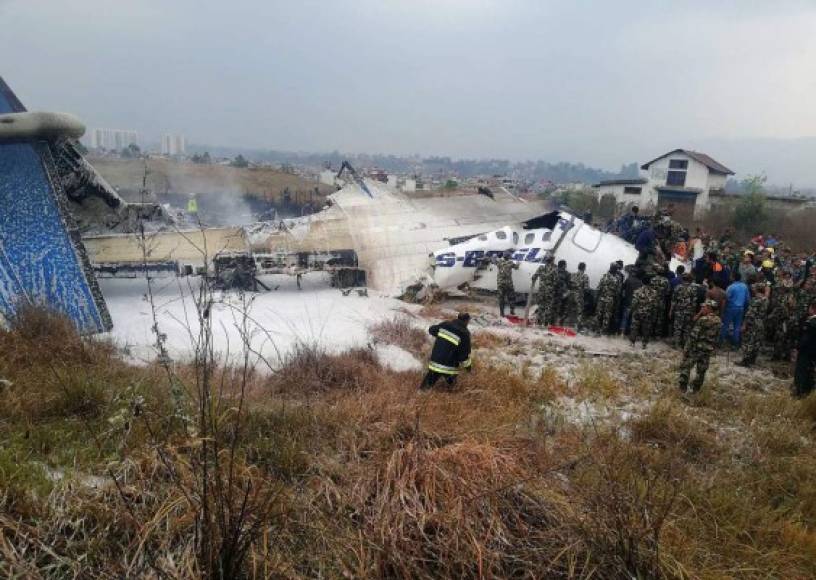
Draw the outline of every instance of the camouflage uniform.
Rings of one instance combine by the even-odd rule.
[[[741,362],[745,365],[749,365],[755,362],[764,338],[764,327],[766,315],[768,307],[768,300],[764,293],[764,284],[754,284],[752,287],[753,295],[744,320],[744,330],[742,337],[743,358]]]
[[[620,286],[619,279],[615,273],[607,272],[602,278],[597,289],[596,312],[596,328],[598,332],[603,333],[608,332],[615,316],[615,306],[617,298],[620,293]]]
[[[562,324],[567,314],[570,302],[571,288],[571,275],[564,269],[557,269],[557,273],[555,287],[550,305],[550,309],[547,315],[548,322]]]
[[[571,290],[569,302],[570,306],[570,316],[575,316],[576,328],[581,329],[583,325],[584,299],[585,294],[589,287],[589,279],[586,272],[577,271],[571,274]]]
[[[684,392],[688,385],[692,369],[696,366],[697,372],[695,379],[691,386],[693,392],[699,391],[703,384],[710,361],[718,340],[722,324],[720,317],[713,313],[709,313],[697,319],[693,325],[684,350],[684,356],[679,369],[679,386]]]
[[[496,261],[497,271],[497,289],[500,315],[504,317],[504,305],[509,303],[511,314],[515,314],[514,306],[515,294],[512,276],[512,271],[518,269],[519,265],[511,259],[503,257]]]
[[[547,318],[550,312],[558,276],[557,269],[554,263],[548,262],[537,269],[533,276],[532,281],[539,280],[539,286],[536,294],[537,312],[537,320],[539,325],[549,324],[550,320]]]
[[[799,326],[797,316],[797,304],[796,289],[787,285],[780,285],[774,290],[779,292],[777,304],[772,316],[774,327],[774,333],[772,341],[774,346],[773,360],[781,360],[788,361],[798,335]]]
[[[633,346],[640,337],[644,349],[647,345],[653,333],[657,307],[658,295],[658,291],[653,281],[649,285],[644,284],[633,293],[631,308],[631,325],[629,338]]]
[[[697,285],[690,283],[684,283],[676,287],[672,300],[673,326],[673,338],[675,346],[682,348],[685,346],[688,335],[692,325],[694,315],[696,315],[698,290]]]
[[[658,275],[653,277],[651,283],[654,288],[656,293],[654,330],[653,334],[656,336],[662,336],[668,325],[666,302],[670,295],[671,291],[671,286],[669,281],[664,275]]]

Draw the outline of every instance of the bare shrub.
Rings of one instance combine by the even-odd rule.
[[[680,493],[682,471],[674,456],[657,454],[645,448],[628,445],[613,435],[600,437],[590,448],[588,461],[580,466],[574,478],[576,500],[582,515],[571,522],[582,541],[587,555],[597,567],[600,577],[660,578],[667,576],[661,549],[663,531],[675,507]]]
[[[0,329],[0,364],[10,371],[14,371],[14,366],[29,367],[35,362],[58,361],[63,364],[72,363],[88,364],[103,356],[113,357],[116,351],[111,343],[91,338],[84,339],[79,335],[73,322],[65,316],[45,308],[34,305],[22,305],[11,319],[9,329],[5,330]]]
[[[384,320],[370,326],[369,331],[372,337],[381,342],[398,346],[419,357],[424,355],[428,347],[429,341],[429,337],[428,333],[414,326],[409,318],[402,316],[394,316],[393,318]]]
[[[652,407],[647,413],[632,420],[629,425],[631,430],[633,440],[640,443],[659,446],[684,455],[691,460],[698,461],[709,461],[718,451],[718,446],[712,434],[708,433],[708,427],[683,415],[677,408],[676,402],[671,400],[661,400]]]
[[[300,343],[287,355],[282,366],[271,375],[266,384],[276,393],[301,394],[317,393],[337,389],[356,389],[369,387],[378,384],[378,377],[381,371],[373,351],[366,348],[353,349],[339,354],[329,354],[319,346]]]
[[[803,400],[800,407],[799,412],[799,416],[815,425],[816,425],[816,395],[812,394]]]
[[[526,473],[515,457],[491,446],[474,442],[462,442],[439,446],[420,438],[412,438],[383,457],[376,470],[361,479],[353,490],[352,500],[363,534],[375,547],[358,567],[370,576],[414,578],[512,577],[534,568],[539,558],[541,535],[556,524],[557,512],[515,482],[526,477]]]

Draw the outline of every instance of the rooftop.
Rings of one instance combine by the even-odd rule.
[[[682,149],[675,149],[648,162],[641,166],[641,170],[647,170],[650,165],[659,160],[676,153],[682,153],[688,156],[709,168],[712,172],[728,175],[734,175],[734,172],[708,155],[706,154],[690,150]]]

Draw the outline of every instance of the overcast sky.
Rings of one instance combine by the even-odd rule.
[[[369,152],[581,161],[610,169],[632,160],[645,161],[671,148],[755,138],[787,139],[816,136],[816,1],[620,0],[380,0],[318,1],[228,0],[0,0],[0,72],[30,109],[66,110],[80,115],[90,127],[133,128],[150,140],[165,132],[184,132],[190,142],[292,150]]]

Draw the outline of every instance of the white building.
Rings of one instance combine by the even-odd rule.
[[[186,151],[186,140],[184,136],[179,134],[166,134],[162,136],[161,145],[161,151],[162,155],[173,156],[177,156],[184,155]]]
[[[712,195],[720,195],[724,190],[727,177],[735,173],[706,154],[683,149],[675,149],[641,166],[641,177],[634,179],[622,179],[603,181],[593,186],[597,189],[599,201],[606,196],[613,196],[617,204],[636,205],[647,211],[671,207],[676,218],[682,221],[692,219],[710,208]]]
[[[119,151],[127,147],[132,144],[138,145],[138,135],[136,131],[132,130],[126,130],[102,128],[96,128],[89,132],[88,143],[90,149],[102,149]]]

